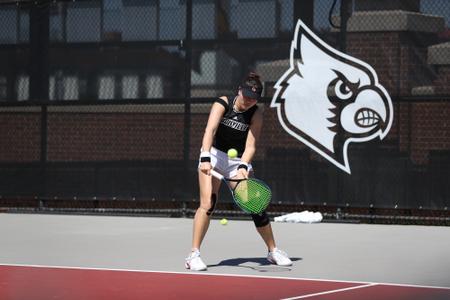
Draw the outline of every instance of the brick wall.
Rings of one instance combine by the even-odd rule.
[[[48,161],[99,161],[122,160],[140,160],[179,159],[183,157],[183,124],[184,118],[183,114],[123,113],[50,113],[48,119]]]
[[[436,93],[442,95],[449,95],[450,93],[450,65],[442,65],[438,67],[437,76],[434,82],[434,84],[436,87]]]
[[[419,103],[412,105],[411,112],[411,135],[410,156],[412,161],[417,164],[427,164],[429,160],[429,155],[431,151],[435,151],[450,150],[450,124],[449,120],[450,112],[450,102],[443,102],[441,103]]]
[[[182,113],[115,113],[48,113],[48,161],[55,162],[88,161],[153,160],[182,160],[184,148],[184,117]],[[428,162],[430,151],[450,150],[450,123],[448,119],[450,112],[450,102],[431,102],[395,103],[394,108],[394,122],[388,137],[380,144],[393,145],[400,152],[406,153],[415,164],[424,164]],[[1,137],[0,152],[1,162],[23,162],[40,161],[40,113],[0,113]],[[275,148],[298,149],[308,148],[284,131],[277,118],[276,110],[266,105],[264,115],[264,123],[255,159],[264,160],[268,151]],[[192,114],[190,142],[190,160],[196,160],[200,150],[201,142],[208,116],[206,112]],[[318,156],[311,153],[312,159],[321,160]]]
[[[437,94],[449,94],[450,68],[441,66],[436,73],[432,67],[427,64],[427,47],[435,43],[435,35],[411,32],[348,32],[347,52],[351,55],[363,60],[373,66],[377,73],[380,82],[387,90],[393,101],[397,102],[397,96],[410,96],[412,88],[420,86],[435,85]],[[448,118],[450,111],[450,102],[428,102],[424,99],[424,103],[417,102],[407,103],[403,102],[394,104],[394,122],[387,140],[395,140],[398,145],[398,151],[406,152],[414,164],[427,164],[430,151],[450,150],[449,125]]]
[[[41,124],[40,120],[41,116],[40,113],[20,112],[14,112],[6,113],[2,112],[0,115],[0,162],[31,162],[40,160],[40,145],[41,141],[40,128]]]
[[[434,43],[435,36],[431,34],[422,34],[410,32],[348,32],[347,53],[368,63],[376,70],[380,82],[387,90],[391,96],[407,96],[411,95],[411,89],[415,87],[431,84],[434,77],[431,66],[427,65],[427,47]]]
[[[448,101],[436,102],[425,102],[403,103],[397,106],[397,120],[394,119],[394,124],[389,136],[394,136],[398,139],[399,151],[405,152],[414,164],[420,165],[424,165],[428,164],[430,157],[430,152],[437,151],[446,151],[450,150],[450,123],[447,118],[450,114],[450,104]]]
[[[400,64],[399,54],[400,46],[400,33],[394,32],[379,33],[369,32],[354,32],[348,33],[347,48],[347,53],[370,64],[376,71],[380,82],[387,90],[391,95],[396,94],[398,89],[397,84],[399,78]]]

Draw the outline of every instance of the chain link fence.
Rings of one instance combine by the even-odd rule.
[[[74,1],[7,1],[0,3],[0,120],[3,128],[0,134],[0,196],[4,199],[19,198],[52,201],[56,199],[131,199],[175,202],[173,209],[190,208],[197,198],[196,162],[211,103],[214,98],[222,95],[233,96],[242,78],[250,71],[259,72],[264,82],[264,97],[259,105],[265,110],[264,127],[254,163],[257,175],[267,181],[274,191],[274,205],[286,205],[285,210],[307,207],[319,208],[336,218],[335,207],[352,216],[371,215],[375,209],[409,209],[434,211],[433,216],[448,217],[450,154],[449,122],[450,108],[450,2],[441,0],[380,1],[358,0],[230,0],[151,0],[78,0]],[[275,84],[290,66],[290,49],[298,18],[329,46],[370,64],[393,100],[394,119],[390,132],[384,140],[349,145],[349,157],[353,170],[350,176],[284,131],[270,102],[276,91]],[[232,199],[223,194],[224,206]],[[364,213],[347,209],[365,208]],[[147,209],[143,201],[137,208]]]
[[[26,1],[6,3],[0,6],[2,28],[0,40],[2,54],[0,81],[0,99],[4,101],[25,101],[33,98],[30,92],[31,64],[38,64],[39,56],[31,62],[29,58],[33,44],[47,52],[41,63],[48,69],[43,75],[49,100],[74,100],[180,98],[186,97],[183,86],[176,93],[171,84],[185,79],[185,64],[190,63],[192,96],[207,97],[235,89],[237,83],[248,70],[265,68],[264,77],[278,79],[277,60],[286,60],[286,47],[292,39],[297,15],[310,13],[312,22],[310,26],[323,40],[332,46],[364,60],[373,65],[393,96],[448,94],[446,67],[449,55],[448,44],[450,37],[448,32],[450,3],[438,0],[383,1],[376,4],[362,0],[322,0],[301,2],[268,0],[254,1],[192,1],[191,40],[186,38],[186,1],[146,1],[132,0],[78,1]],[[47,37],[37,30],[37,42],[31,43],[30,19],[35,27],[42,27]],[[190,42],[191,60],[186,62],[186,42]],[[345,33],[341,29],[341,15],[345,12]]]

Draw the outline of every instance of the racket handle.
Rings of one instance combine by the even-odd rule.
[[[221,180],[224,179],[224,176],[219,173],[216,171],[212,169],[210,172],[210,174],[216,178]]]

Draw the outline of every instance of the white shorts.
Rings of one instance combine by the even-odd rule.
[[[211,157],[211,164],[214,170],[218,172],[226,178],[232,178],[237,175],[237,169],[241,162],[241,158],[239,157],[233,158],[229,158],[226,153],[215,148],[212,146],[210,151]],[[248,170],[249,172],[253,170],[252,165],[248,164]],[[199,164],[200,167],[200,161]]]

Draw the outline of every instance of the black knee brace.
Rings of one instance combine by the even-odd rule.
[[[213,212],[214,211],[217,199],[217,195],[213,193],[211,196],[211,206],[210,208],[206,213],[209,217]]]
[[[270,220],[266,212],[264,211],[263,213],[259,214],[253,214],[251,215],[253,220],[256,227],[263,227],[269,224],[270,222]]]

